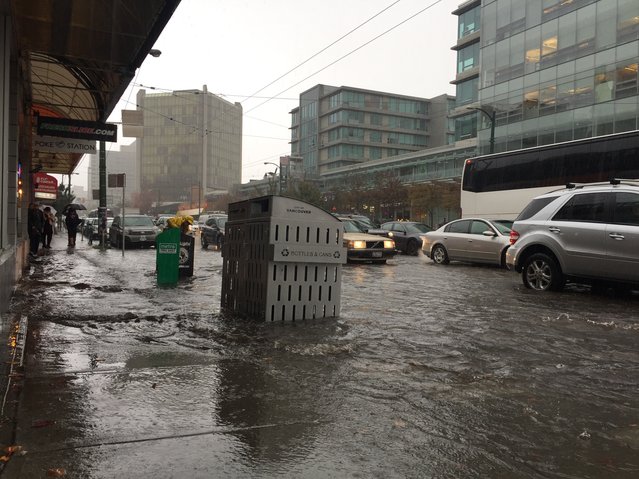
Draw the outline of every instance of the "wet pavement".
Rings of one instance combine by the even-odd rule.
[[[594,294],[586,287],[572,286],[562,293],[537,294],[524,289],[518,276],[502,269],[463,265],[435,266],[427,258],[400,256],[385,265],[347,265],[343,270],[341,318],[273,324],[227,319],[219,313],[222,259],[219,251],[196,249],[195,275],[172,289],[155,286],[155,250],[101,251],[78,240],[76,251],[67,251],[61,238],[55,237],[53,251],[34,262],[13,299],[12,311],[28,317],[29,327],[24,371],[11,392],[17,397],[14,443],[18,447],[1,473],[2,477],[155,478],[265,477],[558,478],[639,478],[639,295]]]

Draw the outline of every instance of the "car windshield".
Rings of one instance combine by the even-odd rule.
[[[153,222],[150,217],[142,216],[136,217],[125,217],[124,222],[124,226],[146,226],[153,227]]]
[[[432,229],[432,228],[424,224],[420,223],[407,223],[409,224],[405,224],[405,226],[407,233],[425,233],[433,230]]]
[[[511,231],[511,229],[513,222],[508,220],[494,220],[492,221],[491,221],[494,227],[498,230],[500,234],[505,235],[509,235]]]
[[[350,220],[342,220],[342,221],[344,225],[344,231],[347,233],[362,233],[364,232],[358,224],[357,222]]]

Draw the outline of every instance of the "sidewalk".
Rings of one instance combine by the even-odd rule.
[[[24,286],[30,283],[32,273],[43,265],[55,252],[60,253],[64,252],[67,241],[66,229],[54,235],[52,242],[52,247],[49,251],[41,246],[37,257],[28,259],[28,266],[21,280],[17,285],[12,297],[9,310],[0,316],[0,334],[2,338],[0,342],[0,356],[5,368],[0,380],[1,401],[0,406],[0,454],[5,460],[0,459],[0,469],[5,465],[6,459],[10,459],[13,453],[11,449],[14,445],[18,403],[23,385],[26,347],[27,338],[29,331],[29,312],[21,308],[24,292]],[[82,242],[82,238],[78,234],[79,247],[87,247]]]
[[[155,275],[155,249],[116,250],[101,250],[96,242],[91,246],[78,235],[75,248],[68,248],[65,233],[54,236],[51,249],[31,261],[13,296],[9,313],[1,317],[3,339],[0,351],[6,366],[2,377],[3,411],[0,426],[0,476],[4,478],[41,477],[129,477],[136,467],[137,441],[156,443],[184,434],[183,426],[190,421],[195,428],[201,421],[197,418],[187,419],[192,407],[185,406],[180,420],[172,406],[177,397],[186,402],[207,396],[206,390],[184,395],[184,380],[166,381],[167,372],[178,377],[188,377],[193,371],[219,359],[218,355],[207,353],[208,347],[189,345],[193,340],[187,327],[202,329],[208,326],[198,324],[201,317],[210,323],[211,313],[202,313],[219,307],[219,287],[221,280],[221,257],[218,251],[198,251],[201,275],[184,281],[174,288],[158,288]],[[106,450],[114,462],[97,466],[95,462]],[[135,475],[145,477],[166,477],[161,469],[152,474],[138,471]],[[209,414],[201,413],[207,430],[212,431]],[[163,384],[163,389],[155,389],[155,384]],[[162,462],[159,454],[154,465]],[[167,399],[167,389],[174,391]]]

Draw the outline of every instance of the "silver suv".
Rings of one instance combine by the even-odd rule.
[[[611,180],[609,184],[571,185],[564,189],[539,196],[533,199],[515,221],[510,236],[511,246],[506,253],[506,263],[509,268],[521,273],[525,287],[540,291],[561,289],[567,280],[593,284],[604,282],[631,284],[639,284],[639,184],[622,180]]]

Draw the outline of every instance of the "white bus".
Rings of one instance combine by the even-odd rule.
[[[514,220],[531,199],[541,194],[564,187],[570,183],[576,184],[608,181],[613,178],[630,179],[639,179],[639,131],[609,135],[477,157],[466,160],[462,174],[461,201],[462,217],[481,217],[495,219]]]

